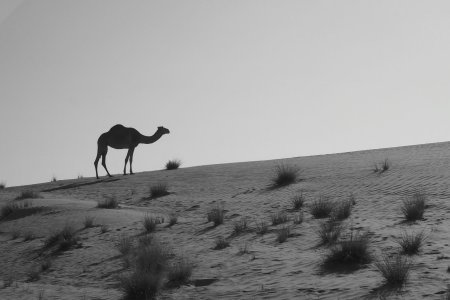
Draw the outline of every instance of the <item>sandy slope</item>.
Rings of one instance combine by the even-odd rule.
[[[324,273],[319,266],[327,247],[319,246],[316,230],[321,221],[312,218],[308,210],[309,202],[323,194],[337,201],[346,199],[350,193],[355,193],[357,202],[350,217],[344,224],[369,231],[371,239],[371,252],[375,255],[398,252],[398,246],[393,240],[405,230],[426,230],[428,239],[420,254],[414,257],[415,264],[409,282],[401,293],[389,297],[405,299],[439,299],[449,283],[447,268],[450,263],[450,222],[448,217],[450,192],[450,142],[388,149],[286,159],[283,163],[299,166],[302,170],[302,181],[280,189],[268,189],[273,169],[280,161],[267,161],[207,166],[165,171],[139,173],[133,176],[116,176],[120,180],[79,186],[40,193],[43,198],[33,200],[33,206],[46,208],[33,215],[0,222],[0,278],[7,279],[14,276],[14,284],[0,290],[0,299],[38,299],[39,293],[44,293],[44,299],[120,299],[121,292],[117,285],[117,276],[123,272],[123,265],[115,245],[121,235],[137,236],[142,230],[142,218],[145,212],[167,216],[172,213],[178,214],[178,223],[172,227],[159,226],[155,235],[160,240],[171,245],[177,255],[185,256],[195,263],[193,279],[219,279],[210,285],[199,287],[188,285],[178,289],[164,290],[160,298],[169,299],[346,299],[377,298],[376,291],[384,282],[372,264],[351,273]],[[263,237],[253,231],[231,238],[231,247],[219,251],[212,250],[216,237],[231,235],[234,221],[246,215],[252,222],[263,220],[270,221],[270,213],[285,209],[292,218],[290,199],[301,190],[307,197],[303,224],[293,225],[292,236],[282,245],[275,241],[275,226]],[[80,229],[81,246],[55,257],[49,270],[42,273],[39,280],[26,283],[27,271],[42,259],[39,254],[44,238],[69,221]],[[426,211],[424,220],[411,224],[404,223],[400,205],[404,197],[412,194],[417,188],[427,192],[429,206]],[[88,178],[0,190],[1,202],[11,200],[22,190],[30,188],[39,191],[73,183],[92,183],[94,179]],[[206,210],[216,203],[223,203],[227,212],[224,224],[214,228],[206,220]],[[149,186],[163,180],[169,184],[170,195],[152,200],[142,200],[148,193]],[[96,208],[96,200],[106,196],[117,196],[122,208],[111,210]],[[108,224],[109,231],[102,234],[99,227],[82,229],[85,215],[95,216],[95,224]],[[391,170],[378,175],[372,171],[372,164],[386,159],[391,160]],[[34,233],[38,238],[27,242],[20,238],[12,240],[11,233],[15,230]],[[247,243],[250,254],[239,255],[239,248]]]

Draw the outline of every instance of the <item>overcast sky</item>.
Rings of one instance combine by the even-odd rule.
[[[1,0],[0,5],[0,180],[9,186],[48,181],[54,176],[58,179],[95,176],[93,164],[98,136],[117,123],[132,127],[147,135],[153,134],[158,126],[168,127],[172,132],[152,145],[141,145],[135,150],[134,172],[161,169],[167,160],[178,157],[187,166],[230,162],[271,159],[443,141],[450,140],[450,1],[381,0],[277,1],[210,0],[198,1],[123,1]],[[106,158],[110,172],[119,174],[122,170],[126,150],[111,150]]]

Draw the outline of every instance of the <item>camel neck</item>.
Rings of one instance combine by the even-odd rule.
[[[146,136],[141,134],[140,139],[140,143],[146,144],[150,144],[155,142],[159,139],[161,138],[162,134],[158,133],[153,134],[155,135],[150,136]]]

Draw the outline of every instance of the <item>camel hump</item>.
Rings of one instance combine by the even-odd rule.
[[[111,127],[110,131],[122,130],[126,128],[124,126],[120,124],[118,124],[114,125],[113,127]]]

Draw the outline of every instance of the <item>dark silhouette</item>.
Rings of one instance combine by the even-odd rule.
[[[140,144],[150,144],[156,142],[162,135],[171,133],[169,130],[161,126],[157,130],[155,134],[151,136],[145,136],[139,133],[136,129],[122,126],[124,125],[117,124],[111,128],[108,132],[101,134],[98,140],[98,149],[96,158],[94,163],[96,174],[96,178],[99,179],[97,169],[99,159],[102,157],[102,164],[110,178],[111,176],[107,169],[105,160],[108,149],[108,146],[117,149],[129,149],[126,156],[123,174],[126,175],[126,166],[129,158],[130,160],[130,174],[133,174],[132,169],[133,154],[136,147]]]

